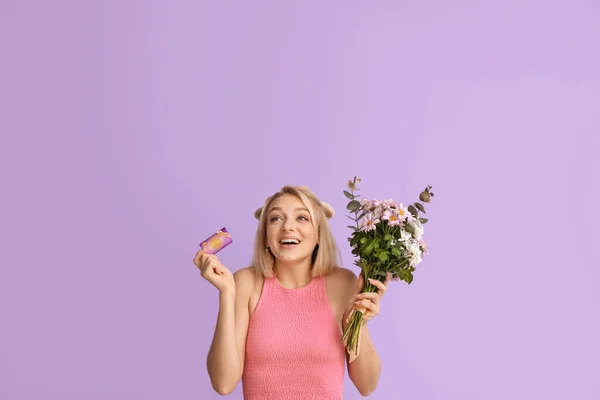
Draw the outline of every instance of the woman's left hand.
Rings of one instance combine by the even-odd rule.
[[[376,292],[368,293],[369,292],[361,293],[364,280],[362,272],[359,276],[356,290],[350,298],[344,316],[344,323],[348,324],[351,313],[354,308],[364,314],[363,323],[364,324],[380,313],[380,305],[381,299],[387,288],[386,284],[392,276],[388,274],[385,284],[375,279],[369,279],[369,282],[378,289]]]

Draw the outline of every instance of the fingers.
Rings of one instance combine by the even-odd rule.
[[[202,276],[206,278],[208,275],[215,274],[222,275],[225,273],[225,269],[218,259],[216,255],[209,254],[205,254],[201,251],[199,251],[194,259],[194,262],[201,272]]]
[[[355,307],[363,313],[365,322],[369,320],[378,315],[379,311],[379,305],[369,300],[360,300],[354,303]]]
[[[379,296],[383,296],[387,288],[385,284],[377,280],[373,279],[369,279],[369,281],[371,284],[379,289],[378,292],[377,292]]]
[[[358,300],[354,302],[355,307],[360,307],[373,311],[378,311],[379,309],[379,304],[367,299],[363,300]]]
[[[204,254],[203,250],[199,250],[194,257],[193,261],[196,266],[200,267],[200,261],[202,257]]]
[[[364,299],[369,300],[377,304],[379,303],[379,299],[380,295],[378,293],[364,292],[356,296],[357,302],[358,300],[362,300]]]

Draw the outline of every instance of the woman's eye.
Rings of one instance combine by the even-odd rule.
[[[279,216],[274,216],[269,219],[270,222],[274,222],[282,218]],[[299,215],[298,219],[301,219],[305,221],[309,221],[309,218],[306,216],[302,216],[304,215],[300,216]]]

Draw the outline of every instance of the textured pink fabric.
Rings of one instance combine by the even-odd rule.
[[[340,332],[337,326],[327,294],[326,281],[323,277],[313,279],[307,286],[297,289],[287,289],[282,287],[276,278],[266,278],[261,297],[249,322],[244,370],[242,378],[243,391],[245,400],[334,400],[342,399],[345,364],[345,354]]]

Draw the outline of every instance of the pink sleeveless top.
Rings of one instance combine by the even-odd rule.
[[[242,380],[244,400],[334,400],[342,399],[345,364],[345,352],[340,333],[328,298],[325,277],[312,279],[308,285],[297,289],[287,289],[281,286],[277,278],[266,278],[260,299],[250,319],[247,336],[245,362]]]

